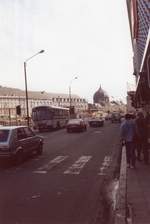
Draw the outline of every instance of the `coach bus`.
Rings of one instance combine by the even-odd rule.
[[[34,129],[38,129],[40,131],[45,130],[49,130],[61,128],[65,127],[66,124],[69,118],[69,109],[67,108],[52,106],[37,106],[33,108],[32,109],[32,119],[33,127]]]

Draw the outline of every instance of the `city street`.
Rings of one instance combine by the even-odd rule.
[[[106,172],[113,159],[112,154],[117,150],[119,139],[119,124],[112,124],[108,121],[106,121],[104,127],[94,128],[88,127],[86,132],[76,133],[67,133],[65,129],[51,132],[40,133],[40,135],[44,136],[44,151],[42,156],[37,156],[35,155],[27,160],[19,166],[1,166],[0,171],[0,223],[5,224],[88,224],[92,224],[95,222],[98,210],[102,210],[99,197],[100,197],[100,190],[103,184],[103,179],[107,174]]]

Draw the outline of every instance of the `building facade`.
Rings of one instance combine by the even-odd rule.
[[[98,90],[94,93],[93,98],[93,103],[95,104],[99,104],[101,106],[105,106],[109,104],[109,98],[105,91],[101,88],[101,85]]]
[[[21,109],[21,117],[26,117],[26,102],[25,91],[19,89],[3,87],[1,85],[0,90],[0,114],[1,118],[4,117],[10,117],[14,118],[17,116],[16,112],[16,108],[19,104],[20,105]],[[69,108],[70,104],[70,99],[68,95],[69,94],[64,94],[50,93],[44,92],[28,91],[28,97],[29,113],[31,117],[31,112],[33,107],[42,105],[53,106],[57,106]],[[75,112],[79,114],[84,112],[84,111],[88,110],[88,103],[84,98],[80,98],[79,96],[72,94],[71,101],[71,105],[75,107]]]
[[[94,93],[93,98],[93,106],[90,106],[91,109],[89,110],[98,111],[99,111],[104,114],[111,112],[110,113],[115,111],[116,112],[120,112],[124,113],[126,110],[126,105],[121,101],[115,100],[111,101],[109,100],[109,96],[107,94],[102,88],[100,85],[100,88]]]
[[[127,91],[127,100],[126,98],[127,102],[126,111],[128,113],[136,113],[136,108],[134,106],[134,99],[133,99],[135,96],[135,91]]]
[[[148,0],[126,0],[127,2],[128,16],[129,20],[131,37],[133,53],[133,63],[134,69],[133,73],[135,76],[136,87],[135,96],[134,101],[135,99],[135,107],[144,109],[149,107],[150,109],[150,1]]]

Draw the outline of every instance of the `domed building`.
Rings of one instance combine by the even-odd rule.
[[[95,93],[93,97],[93,100],[94,104],[100,104],[102,106],[106,106],[109,102],[109,98],[105,91],[101,88],[101,85],[100,87]]]

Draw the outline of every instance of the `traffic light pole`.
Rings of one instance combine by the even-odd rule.
[[[26,101],[26,109],[27,123],[28,128],[29,126],[29,112],[28,99],[28,95],[27,82],[26,68],[26,62],[24,62],[24,69],[25,83],[25,87]]]
[[[71,108],[71,100],[72,102],[71,95],[71,86],[69,86],[69,108]]]

